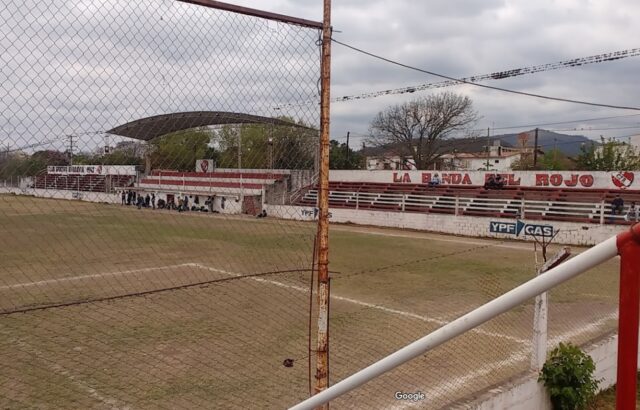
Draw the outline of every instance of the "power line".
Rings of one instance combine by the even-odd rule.
[[[640,114],[628,114],[626,115],[599,117],[591,118],[576,120],[570,120],[557,122],[543,123],[532,124],[509,126],[501,127],[497,127],[491,128],[494,130],[499,130],[519,128],[537,127],[553,125],[558,125],[576,123],[612,119],[630,117],[636,116],[640,116]]]
[[[624,118],[640,116],[640,114],[627,114],[625,115],[598,117],[587,118],[575,120],[569,120],[556,122],[538,123],[534,123],[519,125],[513,125],[501,127],[491,127],[492,131],[499,130],[504,130],[526,128],[532,128],[548,126],[587,122],[612,119]],[[362,138],[366,138],[370,135],[356,132],[351,132],[351,137]],[[564,130],[560,129],[551,129],[548,131],[578,131],[583,129],[568,129]],[[634,129],[639,127],[621,127],[617,128],[609,128],[609,130],[622,129]],[[331,137],[338,141],[345,138],[344,136]],[[473,132],[475,131],[480,132],[485,130],[485,128],[480,129],[469,130]],[[584,129],[584,131],[595,130],[608,130],[604,128],[599,129]]]
[[[566,132],[589,131],[596,131],[615,130],[638,129],[640,129],[640,126],[629,126],[625,127],[616,127],[594,128],[588,128],[582,127],[578,128],[560,129],[553,129],[549,131],[560,132]]]
[[[548,100],[578,104],[592,106],[620,109],[640,111],[640,108],[636,107],[614,105],[597,103],[557,97],[547,96],[539,94],[530,93],[481,84],[465,79],[459,79],[427,70],[422,69],[398,62],[369,52],[347,44],[334,39],[331,41],[358,52],[386,62],[416,71],[424,73],[449,80],[455,83],[460,83],[472,85],[478,87],[519,95]]]
[[[545,64],[534,66],[508,70],[462,78],[464,80],[471,82],[477,82],[485,80],[498,80],[506,78],[541,72],[573,67],[616,60],[629,57],[640,56],[640,48],[636,48],[591,56],[572,59],[565,61]],[[388,95],[411,93],[418,91],[423,91],[428,89],[441,88],[459,84],[459,81],[453,81],[450,80],[436,83],[428,83],[415,86],[410,86],[393,89],[377,91],[355,95],[332,98],[333,102],[372,98]]]

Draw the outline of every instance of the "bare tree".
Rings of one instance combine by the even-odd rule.
[[[473,109],[472,102],[468,97],[449,92],[445,92],[417,99],[400,105],[392,106],[381,112],[375,117],[370,126],[368,141],[370,145],[385,147],[388,151],[400,156],[404,159],[413,158],[418,169],[427,169],[443,154],[442,141],[454,132],[466,130],[478,120],[477,112]]]

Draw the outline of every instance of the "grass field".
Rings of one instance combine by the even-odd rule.
[[[308,394],[308,337],[310,269],[315,227],[313,223],[231,216],[144,210],[118,206],[0,195],[0,367],[0,407],[11,408],[280,408],[294,404]],[[330,252],[332,277],[330,374],[333,383],[534,276],[533,246],[529,244],[452,237],[416,232],[348,226],[332,226]],[[335,402],[332,408],[402,408],[413,403],[394,401],[394,391],[424,392],[428,399],[417,407],[442,408],[526,370],[529,363],[532,313],[530,302],[397,369]],[[616,325],[617,264],[614,260],[554,290],[550,295],[550,339],[582,343],[612,330]],[[283,366],[284,359],[293,359],[293,367]]]

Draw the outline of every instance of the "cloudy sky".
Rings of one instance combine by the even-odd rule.
[[[640,26],[636,23],[640,10],[640,2],[632,0],[593,1],[583,0],[433,0],[429,1],[401,0],[333,0],[332,19],[336,39],[375,54],[412,66],[458,78],[562,61],[640,47]],[[638,111],[593,107],[535,99],[459,84],[447,89],[470,96],[482,118],[478,125],[479,129],[538,124],[547,129],[592,128],[573,133],[596,138],[600,135],[621,136],[640,133],[640,116]],[[484,83],[519,91],[613,105],[640,107],[640,56],[621,60],[539,73]],[[332,97],[353,95],[442,81],[438,78],[389,64],[334,44],[332,66]],[[364,135],[373,116],[388,105],[401,103],[433,91],[423,91],[412,94],[396,95],[332,104],[332,137],[344,136],[348,130],[355,136]],[[316,20],[322,19],[321,1],[277,0],[249,1],[239,0],[233,3]],[[548,123],[625,115],[615,119],[543,126]],[[516,132],[532,128],[524,127],[494,132]]]
[[[93,134],[145,116],[192,110],[235,110],[264,115],[287,114],[313,123],[317,117],[316,109],[302,106],[274,111],[273,101],[306,101],[317,97],[317,33],[241,17],[229,18],[204,8],[168,0],[142,0],[136,3],[122,0],[53,0],[46,2],[9,0],[0,15],[0,145],[18,146],[72,133],[85,135],[89,147]],[[458,78],[529,67],[640,47],[639,2],[631,0],[591,1],[565,0],[428,0],[333,0],[332,20],[337,40],[397,62]],[[596,138],[601,135],[623,138],[640,132],[640,111],[587,106],[531,98],[465,85],[340,102],[331,105],[332,138],[344,141],[350,131],[352,146],[360,146],[373,117],[386,107],[446,89],[469,96],[481,117],[476,129],[483,135],[489,126],[492,135],[541,128]],[[639,56],[614,61],[536,73],[506,79],[485,81],[484,84],[526,92],[611,105],[640,107]],[[334,43],[332,49],[332,98],[440,82],[440,78],[384,62]],[[234,4],[318,21],[322,19],[322,0],[234,0]],[[616,117],[593,121],[578,121],[603,117]]]

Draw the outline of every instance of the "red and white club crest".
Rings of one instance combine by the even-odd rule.
[[[634,180],[634,173],[627,171],[621,171],[611,176],[613,184],[617,187],[623,189],[630,187]]]
[[[200,165],[202,172],[207,172],[209,166],[209,162],[205,160],[203,160]]]

